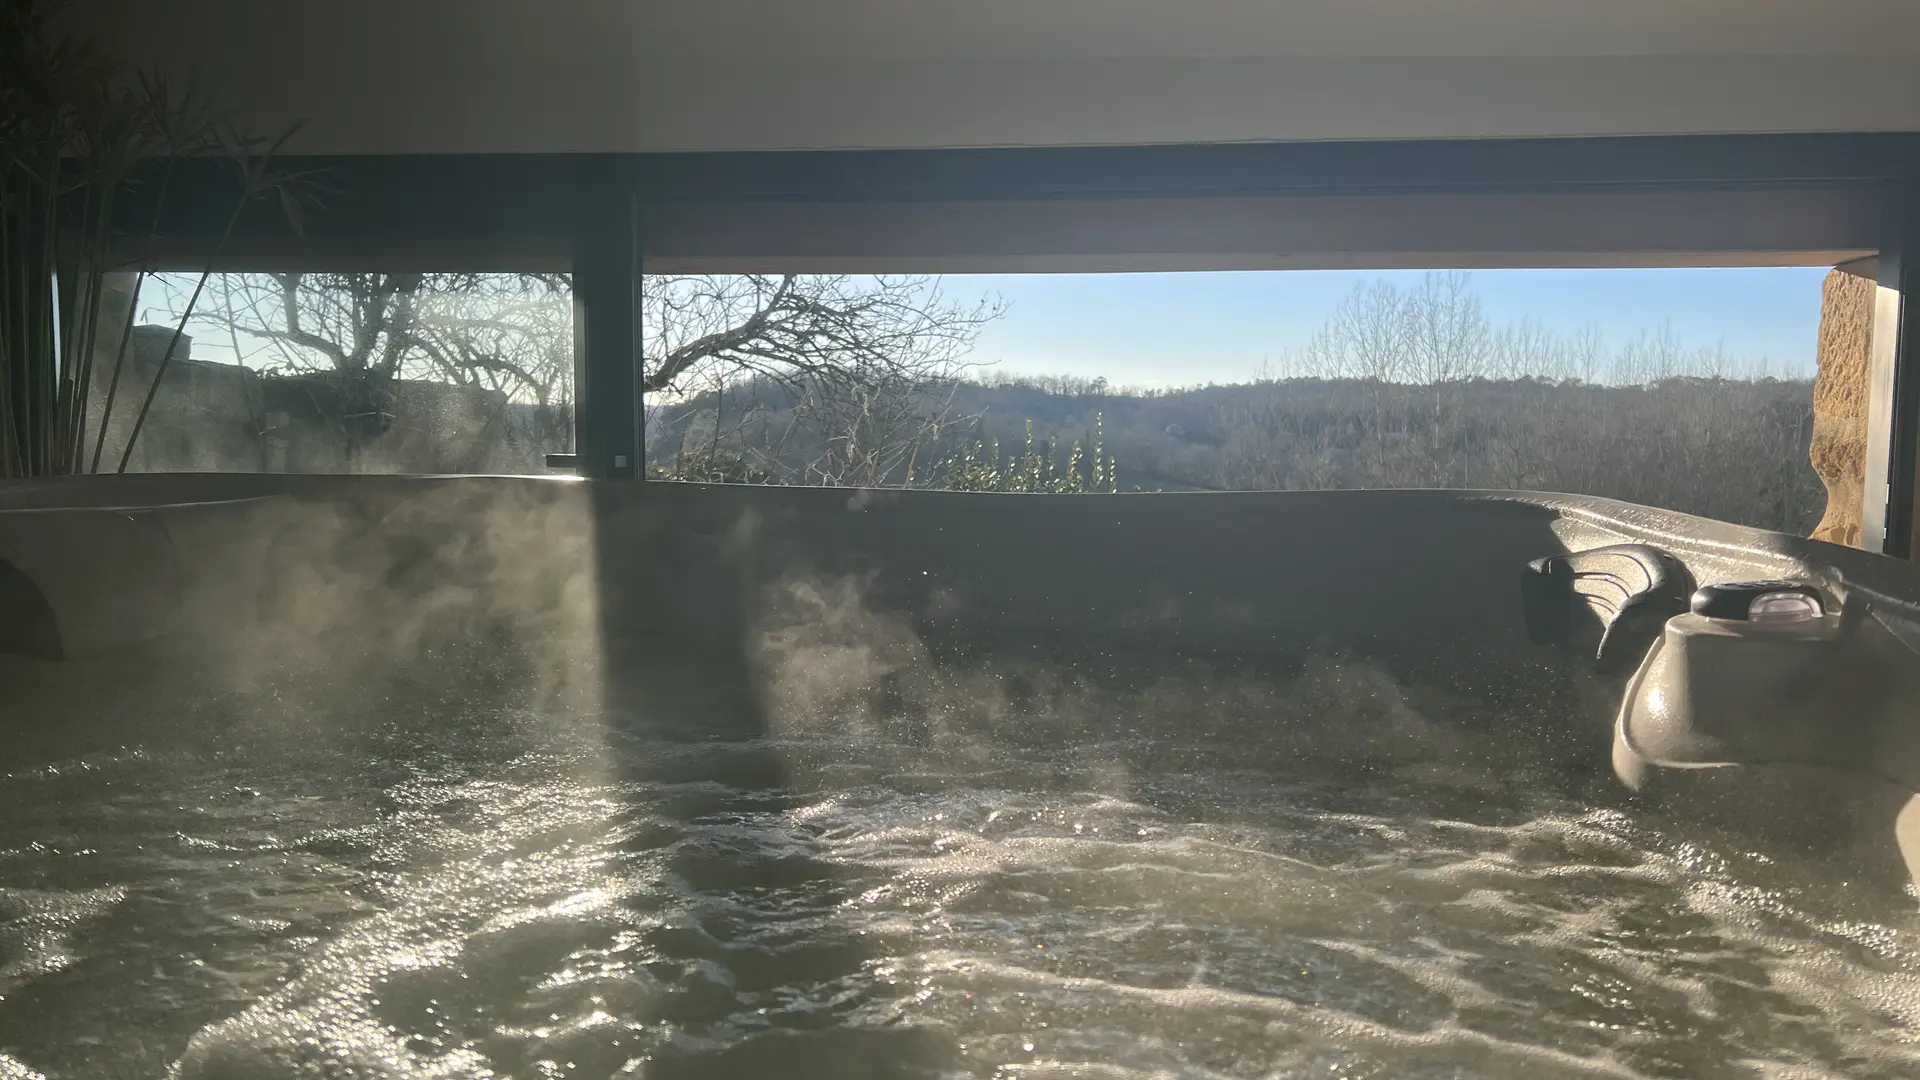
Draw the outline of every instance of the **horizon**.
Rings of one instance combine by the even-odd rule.
[[[1728,377],[1810,379],[1815,373],[1822,286],[1828,267],[1711,268],[1161,272],[939,275],[941,292],[956,304],[997,297],[1006,304],[1004,315],[984,326],[964,362],[974,381],[1032,378],[1105,379],[1112,390],[1160,391],[1251,383],[1287,374],[1291,363],[1349,298],[1368,288],[1416,289],[1430,275],[1459,274],[1489,332],[1526,328],[1536,339],[1564,342],[1586,332],[1612,353],[1637,340],[1658,342],[1685,366],[1702,357]],[[192,358],[260,367],[259,353],[195,331]],[[162,278],[159,291],[141,301],[145,318],[169,322],[180,301],[181,284]],[[1556,374],[1522,365],[1507,368],[1511,374]]]
[[[1302,348],[1353,291],[1381,281],[1405,290],[1436,270],[1389,271],[1257,271],[1092,274],[948,275],[941,287],[955,300],[997,294],[1009,303],[1007,315],[984,329],[968,362],[1012,376],[1108,378],[1110,385],[1159,390],[1254,382]],[[1815,374],[1822,284],[1830,267],[1543,269],[1461,271],[1494,327],[1529,321],[1562,338],[1591,325],[1613,349],[1644,335],[1670,334],[1685,351],[1719,350],[1734,376],[1809,379]]]

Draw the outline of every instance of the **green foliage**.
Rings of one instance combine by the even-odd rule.
[[[1116,460],[1103,451],[1103,419],[1098,413],[1084,449],[1079,439],[1071,445],[1064,465],[1059,464],[1058,441],[1050,437],[1040,447],[1035,444],[1032,420],[1027,420],[1024,452],[1005,461],[998,440],[985,444],[975,441],[947,463],[945,489],[958,491],[1064,494],[1116,492],[1117,488]]]

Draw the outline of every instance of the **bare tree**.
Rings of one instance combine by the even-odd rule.
[[[221,284],[222,302],[195,317],[258,340],[269,357],[266,367],[285,371],[359,373],[386,379],[425,379],[485,387],[513,395],[551,400],[571,378],[571,358],[558,354],[557,344],[571,351],[570,285],[565,275],[512,274],[330,273],[226,274]]]
[[[413,436],[411,459],[383,462],[392,467],[473,469],[499,459],[488,448],[518,446],[512,457],[523,467],[538,464],[541,453],[569,446],[572,408],[572,304],[566,275],[457,273],[281,273],[219,275],[211,304],[194,311],[194,323],[230,343],[235,360],[281,378],[271,383],[284,407],[297,398],[302,422],[332,431],[349,461],[398,425]],[[459,389],[431,392],[424,383]],[[432,446],[452,439],[461,445]]]
[[[1326,413],[1297,408],[1286,399],[1300,389],[1285,383],[1262,383],[1250,388],[1223,407],[1219,421],[1226,436],[1220,451],[1220,467],[1213,483],[1260,490],[1320,490],[1341,486],[1340,419]]]
[[[937,481],[936,465],[961,431],[977,418],[956,409],[957,380],[919,382],[885,371],[871,371],[856,379],[788,384],[757,380],[708,388],[662,410],[650,436],[657,475],[681,479],[736,478],[754,482],[839,486],[917,486]]]
[[[709,453],[718,452],[727,411],[735,417],[730,440],[761,470],[789,482],[844,485],[911,484],[924,475],[921,452],[965,420],[952,414],[952,388],[968,368],[966,360],[981,330],[1006,310],[994,299],[961,304],[948,299],[935,277],[706,275],[650,278],[644,284],[645,388],[688,403],[684,416],[711,409]],[[784,425],[765,424],[769,390],[784,395]],[[789,450],[807,446],[812,452],[795,462]]]
[[[1556,490],[1602,495],[1797,532],[1817,517],[1822,492],[1806,460],[1811,393],[1806,383],[1765,379],[1718,347],[1691,348],[1668,326],[1640,334],[1612,350],[1591,324],[1563,337],[1528,319],[1496,327],[1486,319],[1462,275],[1431,275],[1410,292],[1378,280],[1355,289],[1303,348],[1287,357],[1287,378],[1234,389],[1212,415],[1221,450],[1204,479],[1215,487],[1238,488],[1412,486]],[[1122,459],[1141,455],[1128,445]]]
[[[751,380],[779,386],[817,422],[838,428],[833,453],[789,479],[877,480],[912,468],[915,432],[943,423],[937,388],[952,385],[981,328],[1004,310],[998,302],[954,303],[945,297],[936,278],[714,275],[647,278],[643,287],[643,388],[668,404],[719,392],[705,453],[710,459],[722,440],[765,419],[755,406],[726,413],[729,390]],[[564,274],[273,273],[224,275],[215,295],[225,301],[195,314],[196,323],[231,341],[237,359],[273,374],[311,380],[317,414],[393,420],[395,389],[405,383],[438,383],[488,392],[500,413],[531,414],[541,448],[565,449],[571,425],[574,356],[570,282]],[[364,422],[341,428],[348,436],[368,430]]]
[[[751,375],[798,387],[869,380],[880,374],[918,384],[951,377],[984,326],[1004,313],[1004,306],[990,299],[967,305],[949,301],[936,278],[918,277],[708,275],[647,278],[644,286],[645,390],[668,393],[717,368],[728,379]]]

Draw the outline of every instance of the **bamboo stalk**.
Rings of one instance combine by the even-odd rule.
[[[143,261],[142,268],[137,274],[129,302],[127,315],[123,324],[113,370],[104,399],[93,453],[88,472],[97,474],[117,392],[125,365],[140,300],[148,274]]]
[[[36,325],[35,346],[40,356],[53,357],[57,349],[57,323],[53,303],[53,276],[57,261],[58,219],[58,177],[60,166],[58,148],[51,146],[46,149],[45,170],[41,177],[42,194],[41,209],[43,217],[37,247],[37,260],[30,268],[29,284],[40,301],[32,307]],[[55,382],[57,375],[50,364],[34,364],[29,367],[29,375],[36,375],[33,402],[33,430],[30,445],[32,475],[46,475],[52,470],[49,459],[49,438],[56,391]]]
[[[20,290],[8,288],[0,299],[0,317],[4,317],[4,325],[0,327],[0,476],[11,478],[19,475],[20,439],[16,427],[16,405],[15,374],[27,360],[15,339],[19,326],[13,310]],[[15,243],[12,214],[4,211],[12,202],[15,168],[9,160],[0,173],[0,276],[9,281],[17,281],[14,271]]]
[[[255,158],[240,158],[243,180],[242,189],[219,239],[210,252],[206,266],[202,271],[177,323],[167,349],[162,356],[132,429],[116,472],[123,474],[126,470],[169,363],[183,336],[186,324],[248,205],[262,191],[279,188],[286,206],[288,188],[279,185],[291,183],[287,178],[275,179],[268,173],[268,165],[299,128],[295,125],[274,142],[265,153]]]
[[[98,474],[108,426],[126,360],[141,293],[149,271],[153,240],[159,229],[160,216],[169,193],[175,157],[169,156],[161,178],[159,190],[155,202],[154,217],[145,238],[134,290],[117,352],[113,371],[103,403],[99,428],[89,472]]]
[[[133,425],[116,472],[124,475],[153,403],[156,398],[169,363],[184,334],[185,327],[217,263],[220,252],[230,238],[249,200],[243,195],[230,216],[219,242],[210,256],[206,267],[200,274],[193,291],[180,315],[166,350],[162,356]]]
[[[106,279],[104,267],[110,240],[110,224],[112,219],[113,193],[111,188],[102,199],[101,212],[91,258],[86,265],[86,289],[87,309],[83,322],[83,331],[77,344],[80,357],[70,403],[69,435],[64,444],[64,471],[77,474],[84,460],[87,405],[91,390],[101,306]]]

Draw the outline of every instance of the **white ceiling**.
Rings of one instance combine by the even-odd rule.
[[[594,24],[615,40],[630,40],[651,55],[862,57],[1393,57],[1912,54],[1920,43],[1920,7],[1911,0],[911,0],[837,0],[829,3],[756,0],[686,0],[670,4],[590,5]]]
[[[262,132],[305,119],[301,148],[314,152],[609,151],[991,145],[1848,130],[1920,130],[1920,0],[677,0],[194,0],[80,0],[77,17],[113,31],[136,56],[177,72],[194,71]]]

